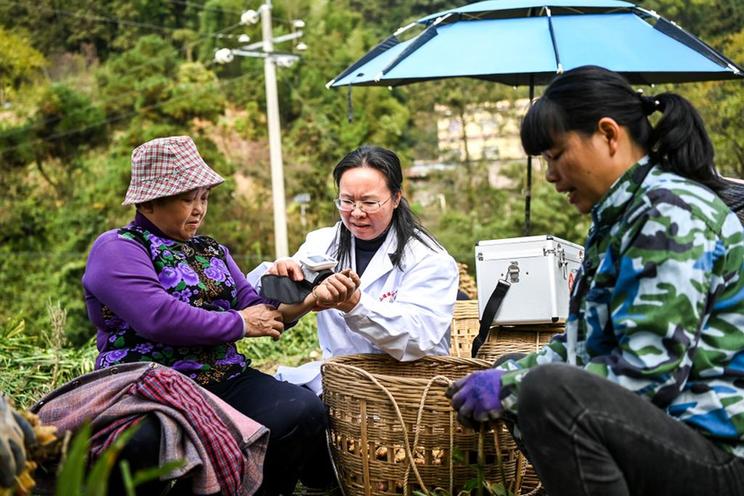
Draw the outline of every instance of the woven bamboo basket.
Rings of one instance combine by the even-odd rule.
[[[516,327],[493,327],[489,332],[488,337],[478,351],[477,357],[492,363],[501,356],[507,353],[530,353],[539,350],[543,345],[547,344],[556,333],[562,332],[562,328],[543,327],[524,330],[524,326],[520,326],[518,331]]]
[[[563,327],[546,326],[524,327],[507,327],[492,327],[486,340],[479,349],[477,358],[492,363],[506,353],[530,353],[536,351],[549,342],[553,335],[564,331]],[[459,357],[469,357],[471,353],[472,343],[478,333],[480,327],[478,304],[478,300],[462,300],[456,302],[451,327],[451,339],[450,354]],[[543,493],[542,484],[532,466],[525,460],[526,471],[522,479],[521,490],[523,494],[538,495]]]
[[[492,362],[505,353],[529,353],[536,351],[549,342],[552,336],[563,331],[563,327],[549,326],[498,326],[491,328],[488,337],[479,350],[477,358]],[[451,329],[450,355],[458,357],[470,357],[473,340],[478,334],[480,324],[479,319],[478,300],[459,300],[455,304]]]
[[[450,356],[469,358],[471,355],[471,349],[474,338],[478,335],[479,325],[479,313],[477,300],[457,300],[455,304],[451,326]]]
[[[346,496],[358,496],[411,494],[413,490],[433,490],[440,487],[455,495],[468,481],[476,478],[478,467],[483,466],[485,480],[492,482],[501,482],[516,495],[522,494],[521,486],[526,464],[505,426],[501,424],[491,431],[477,433],[460,425],[445,392],[450,383],[474,371],[486,368],[491,364],[485,361],[453,357],[426,357],[413,362],[399,362],[388,356],[379,355],[355,355],[332,358],[323,365],[323,380],[324,400],[328,406],[330,419],[329,440],[341,487]]]

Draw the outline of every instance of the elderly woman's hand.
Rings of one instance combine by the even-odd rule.
[[[287,276],[294,281],[300,281],[304,279],[304,275],[300,265],[297,261],[291,258],[283,258],[275,261],[273,265],[265,273],[282,276]]]
[[[358,289],[360,282],[360,277],[349,268],[328,277],[320,284],[313,288],[312,292],[316,300],[316,310],[321,310],[329,308],[337,308],[344,311],[349,311],[357,304],[360,298],[360,292]]]
[[[246,331],[245,337],[255,337],[268,336],[277,341],[284,329],[283,316],[279,311],[265,304],[260,304],[251,306],[239,311],[245,323]]]

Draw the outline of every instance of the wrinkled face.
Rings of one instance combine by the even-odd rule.
[[[171,238],[181,241],[186,241],[195,236],[207,212],[209,192],[209,188],[197,188],[197,189],[152,201],[150,209],[146,214],[149,220],[155,224],[164,234]]]
[[[574,132],[567,132],[556,140],[554,146],[542,154],[547,164],[546,180],[554,184],[556,191],[566,194],[570,203],[583,213],[589,213],[594,205],[601,199],[610,188],[618,176],[611,166],[603,137],[599,132],[588,137]]]
[[[379,210],[372,213],[365,212],[358,208],[348,211],[339,211],[344,224],[356,238],[364,240],[371,240],[380,236],[391,224],[393,213],[400,200],[400,193],[393,195],[386,183],[386,179],[383,173],[373,167],[355,167],[345,171],[342,175],[339,182],[339,199],[357,202],[372,202],[379,201],[382,205]]]

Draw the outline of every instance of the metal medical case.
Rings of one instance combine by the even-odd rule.
[[[569,295],[577,272],[583,260],[583,248],[577,244],[549,235],[535,236],[479,241],[475,248],[476,276],[478,291],[479,313],[481,319],[487,303],[499,280],[506,280],[510,285],[502,304],[494,319],[493,324],[504,325],[539,324],[555,324],[565,322],[568,312]]]

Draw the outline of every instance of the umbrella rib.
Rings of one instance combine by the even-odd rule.
[[[557,68],[557,73],[559,74],[563,73],[563,70],[558,49],[553,26],[552,19],[551,11],[549,7],[545,7],[547,15],[549,30],[550,35],[555,57]]]
[[[429,26],[418,36],[389,64],[375,77],[375,81],[378,81],[412,53],[417,50],[431,39],[437,35],[437,25],[450,17],[453,13],[448,13],[436,20]]]
[[[396,45],[400,43],[400,42],[396,35],[391,35],[380,43],[361,58],[352,64],[340,74],[326,84],[326,88],[330,88],[335,82],[342,79],[372,59],[378,56]]]
[[[690,35],[682,28],[660,16],[653,28],[681,43],[722,67],[727,68],[736,74],[742,74],[742,70],[734,63],[713,49],[701,40]]]

